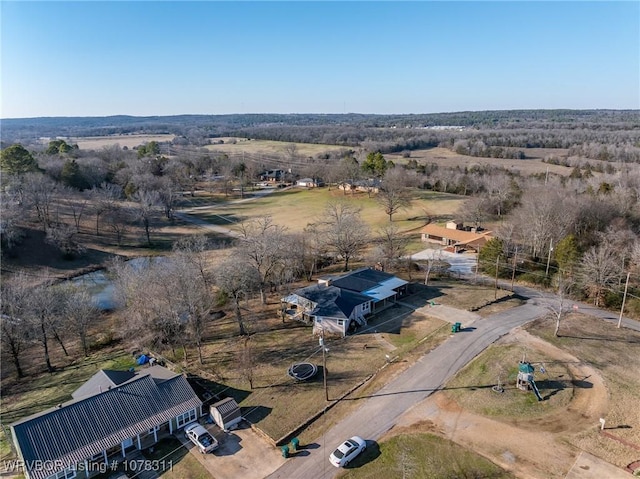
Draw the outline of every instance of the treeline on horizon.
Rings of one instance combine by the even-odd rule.
[[[211,115],[192,114],[163,116],[136,116],[122,115],[99,117],[48,117],[0,119],[3,135],[26,138],[32,136],[95,136],[138,133],[153,134],[183,134],[185,129],[200,128],[207,130],[212,136],[224,134],[245,128],[284,126],[347,126],[365,128],[415,128],[435,126],[460,126],[470,128],[559,128],[640,129],[640,110],[563,110],[509,110],[456,112],[421,114],[237,114]]]
[[[55,117],[1,120],[3,149],[17,142],[23,145],[37,145],[40,138],[79,137],[137,134],[172,134],[177,136],[172,143],[177,146],[204,146],[210,144],[212,138],[231,136],[296,143],[311,143],[343,146],[348,149],[362,149],[384,153],[398,153],[440,146],[461,154],[479,157],[527,159],[526,148],[556,148],[569,149],[569,155],[604,161],[640,163],[640,110],[506,110],[492,111],[395,115],[351,114],[250,114],[153,116],[147,117],[121,116],[99,117]]]

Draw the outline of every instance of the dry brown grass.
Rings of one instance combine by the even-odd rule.
[[[274,223],[286,227],[291,232],[301,232],[308,224],[320,217],[329,202],[345,202],[360,209],[361,218],[375,231],[388,224],[389,220],[383,209],[376,201],[375,196],[370,198],[366,193],[344,194],[341,190],[324,188],[308,189],[293,188],[283,191],[278,191],[258,199],[242,203],[217,204],[208,209],[197,210],[191,214],[213,224],[223,224],[233,229],[235,223],[246,221],[270,215]],[[427,215],[431,216],[436,215],[441,218],[449,218],[455,215],[467,198],[461,196],[422,190],[413,190],[413,200],[410,206],[394,215],[394,223],[401,232],[412,232],[419,239],[418,229],[426,223]]]
[[[266,140],[228,137],[214,138],[212,141],[221,140],[225,142],[222,144],[214,144],[205,146],[208,150],[226,153],[227,154],[242,154],[243,152],[248,155],[263,154],[270,156],[279,155],[288,158],[286,151],[288,145],[295,144],[297,149],[296,154],[301,157],[311,157],[329,151],[337,151],[349,149],[343,146],[323,144],[300,143]]]
[[[172,134],[161,134],[159,135],[115,135],[91,137],[78,137],[70,138],[69,143],[77,144],[81,150],[97,150],[107,146],[111,146],[117,144],[121,147],[125,146],[130,149],[152,141],[161,142],[165,142],[172,141],[176,136]]]
[[[559,157],[567,157],[567,150],[561,149],[537,149],[525,150],[525,154],[532,157],[522,160],[476,157],[461,155],[445,148],[436,147],[429,149],[412,151],[410,159],[414,159],[420,164],[434,163],[442,167],[452,167],[469,168],[480,165],[489,165],[502,168],[525,175],[548,172],[566,176],[572,172],[572,168],[558,165],[548,164],[541,161],[545,156],[552,155]],[[401,164],[406,163],[409,159],[403,158],[401,154],[386,154],[385,158]]]

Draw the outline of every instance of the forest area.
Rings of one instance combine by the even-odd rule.
[[[79,355],[89,355],[92,332],[102,314],[90,300],[88,291],[59,281],[78,273],[77,263],[86,268],[108,267],[115,279],[121,303],[131,318],[116,334],[140,346],[162,351],[179,349],[202,364],[202,344],[210,312],[226,304],[237,322],[239,335],[245,335],[242,301],[255,296],[263,303],[280,291],[332,264],[347,270],[352,262],[382,263],[391,271],[406,271],[407,235],[394,226],[394,216],[411,202],[415,191],[429,191],[465,197],[457,218],[477,227],[490,227],[496,237],[481,250],[478,267],[488,276],[517,280],[617,311],[624,305],[625,315],[640,318],[640,120],[638,111],[561,111],[474,112],[426,115],[251,115],[2,120],[2,325],[3,365],[3,374],[27,375],[22,365],[26,350],[38,346],[48,371],[55,369],[48,355],[52,343],[60,346],[67,355],[66,341],[77,341]],[[267,218],[242,225],[240,236],[233,241],[216,236],[187,236],[166,241],[163,231],[180,221],[175,212],[184,206],[221,204],[250,194],[268,171],[282,171],[279,184],[290,185],[300,178],[321,179],[327,187],[348,193],[362,188],[388,215],[389,225],[374,232],[356,209],[332,202],[301,234],[294,234]],[[150,141],[131,149],[116,143],[94,150],[82,150],[72,140],[85,135],[130,134],[175,134],[171,142]],[[416,153],[438,148],[478,160],[472,167],[428,162]],[[243,139],[281,141],[280,153],[251,150],[222,151],[220,145]],[[487,157],[565,167],[565,175],[544,168],[535,174],[482,162]],[[64,266],[56,269],[44,264],[26,265],[35,244]],[[123,257],[159,255],[166,259],[161,268],[152,261],[137,270],[125,267]],[[444,218],[427,204],[424,209],[424,223],[440,221]],[[313,155],[303,154],[303,144],[332,146]],[[531,157],[533,149],[547,149],[544,156]],[[212,251],[218,262],[211,266]]]

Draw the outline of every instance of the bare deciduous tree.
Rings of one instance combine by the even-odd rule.
[[[82,253],[86,248],[77,241],[78,230],[73,226],[62,223],[57,223],[49,226],[46,237],[46,241],[59,249],[65,258],[71,258],[78,254]]]
[[[24,178],[23,186],[26,200],[35,210],[37,219],[42,226],[45,233],[52,223],[53,219],[52,214],[56,192],[58,188],[58,184],[48,177],[40,173],[28,173]]]
[[[135,207],[134,212],[135,216],[142,226],[144,231],[147,242],[147,245],[151,245],[150,235],[152,228],[152,223],[155,212],[156,213],[159,203],[159,193],[154,190],[137,190],[134,194],[132,199],[135,201]]]
[[[234,310],[238,324],[240,335],[246,335],[247,333],[243,320],[240,303],[243,298],[260,287],[261,279],[260,273],[255,268],[255,267],[244,260],[232,257],[221,264],[217,267],[214,276],[214,281],[220,291],[233,301]]]
[[[93,208],[96,219],[96,235],[100,235],[99,228],[99,224],[100,216],[115,207],[115,206],[122,196],[122,189],[119,185],[103,182],[99,187],[95,187],[90,190],[90,196],[93,201]]]
[[[89,355],[88,335],[90,326],[98,319],[99,311],[92,298],[90,293],[85,289],[80,287],[69,287],[65,292],[66,300],[64,306],[64,313],[69,329],[75,333],[78,338],[85,357]]]
[[[617,283],[622,272],[619,260],[614,249],[607,241],[601,244],[593,247],[584,254],[580,263],[580,271],[579,276],[582,284],[589,297],[594,298],[594,306],[600,306],[605,290]]]
[[[381,189],[377,195],[376,200],[384,209],[389,218],[389,222],[393,222],[393,215],[399,211],[408,207],[411,203],[411,197],[406,186],[407,182],[405,171],[399,168],[393,168],[386,171]]]
[[[570,283],[559,276],[556,293],[556,297],[546,298],[545,301],[545,307],[553,317],[555,321],[554,337],[558,337],[561,323],[569,309],[567,306],[567,298],[570,286]]]
[[[46,367],[49,372],[53,372],[55,369],[51,363],[49,343],[51,334],[58,341],[66,356],[68,353],[61,338],[59,321],[61,320],[60,313],[62,309],[62,297],[55,290],[51,282],[47,281],[32,289],[30,295],[26,298],[27,302],[25,316],[28,319],[33,336],[42,346]]]
[[[387,224],[378,231],[378,244],[376,249],[380,258],[384,270],[397,262],[405,255],[408,242],[408,238],[400,232],[398,227],[394,224]]]
[[[2,206],[2,213],[0,216],[0,234],[2,245],[7,250],[11,250],[15,245],[19,243],[23,236],[23,232],[20,226],[20,222],[24,216],[24,209],[16,197],[5,191],[0,194],[0,203]]]
[[[0,337],[4,352],[9,354],[13,363],[19,378],[24,377],[21,360],[22,355],[29,343],[29,325],[26,319],[27,318],[25,309],[28,304],[28,298],[32,289],[28,286],[28,278],[23,274],[18,274],[9,280],[4,279],[0,285],[2,316],[0,319]]]
[[[262,304],[266,304],[266,288],[268,283],[274,280],[276,275],[283,266],[284,261],[287,255],[285,237],[286,229],[281,226],[274,224],[270,215],[258,219],[243,223],[240,230],[242,239],[240,246],[240,252],[258,272],[260,276],[260,293]]]
[[[322,219],[316,222],[321,230],[326,242],[328,248],[337,258],[341,258],[344,262],[344,271],[348,270],[350,260],[362,252],[368,243],[370,235],[368,226],[364,223],[360,216],[360,210],[344,202],[331,202],[326,207]]]
[[[254,388],[254,384],[256,361],[255,352],[250,340],[250,336],[245,336],[242,340],[242,345],[238,355],[238,364],[239,364],[242,377],[248,382],[251,390]]]

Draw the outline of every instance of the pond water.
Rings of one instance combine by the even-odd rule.
[[[98,308],[104,310],[115,309],[117,306],[115,295],[115,286],[107,274],[106,269],[102,269],[96,271],[75,277],[70,280],[76,285],[87,288]],[[139,268],[146,265],[151,261],[165,261],[167,257],[139,257],[127,261],[126,264],[134,268]]]

